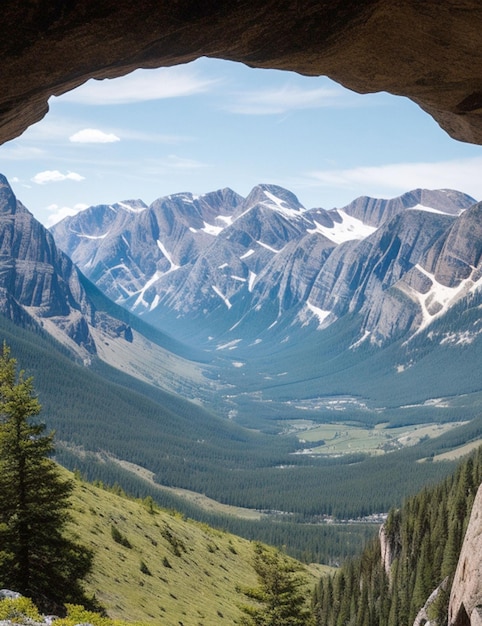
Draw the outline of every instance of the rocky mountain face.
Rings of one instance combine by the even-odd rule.
[[[1,261],[0,284],[0,310],[12,320],[41,326],[45,324],[54,325],[65,343],[75,343],[84,356],[95,353],[95,343],[89,328],[89,323],[95,316],[95,312],[82,287],[77,269],[68,257],[58,250],[51,234],[39,223],[33,217],[23,205],[17,201],[6,179],[0,175],[0,255]]]
[[[456,626],[462,624],[470,624],[474,626],[481,623],[482,613],[480,602],[482,594],[482,578],[480,557],[482,550],[481,518],[482,512],[482,485],[478,490],[473,506],[453,582],[450,595],[448,622],[449,626]]]
[[[274,340],[282,342],[287,323],[298,328],[309,324],[321,330],[347,315],[359,314],[361,322],[357,341],[367,340],[377,345],[420,330],[477,286],[481,238],[478,214],[482,210],[470,196],[452,190],[414,190],[391,200],[359,198],[342,209],[305,209],[290,191],[271,185],[257,185],[245,199],[228,189],[198,197],[184,193],[158,199],[149,208],[139,201],[121,202],[111,206],[97,206],[66,219],[51,229],[57,244],[107,296],[160,327],[175,319],[178,326],[196,327],[204,343],[212,336],[218,342],[251,340],[268,332]]]

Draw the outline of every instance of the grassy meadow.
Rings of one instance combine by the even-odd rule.
[[[73,532],[83,544],[95,552],[93,569],[86,582],[86,590],[96,598],[111,618],[172,626],[212,626],[235,623],[241,615],[239,606],[247,601],[240,589],[256,586],[257,580],[252,564],[253,544],[249,541],[230,534],[215,530],[206,525],[186,519],[178,513],[159,509],[148,499],[144,501],[130,499],[95,486],[76,478],[72,500]],[[307,600],[311,598],[311,590],[323,568],[319,566],[311,569],[303,566],[307,580]]]
[[[305,450],[309,450],[310,454],[337,456],[358,453],[373,455],[379,455],[409,446],[415,445],[426,439],[436,438],[464,424],[464,422],[453,422],[440,424],[426,423],[409,425],[394,428],[385,423],[369,428],[347,422],[334,422],[322,424],[306,424],[305,430],[297,430],[298,439],[305,445]]]

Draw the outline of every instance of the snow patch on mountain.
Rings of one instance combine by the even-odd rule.
[[[139,294],[134,304],[134,309],[141,305],[146,308],[149,308],[149,303],[143,298],[147,290],[164,275],[162,272],[156,271],[152,277],[148,280],[144,286],[139,292]]]
[[[222,344],[221,344],[216,347],[216,350],[232,350],[236,349],[238,345],[242,340],[243,339],[236,339],[229,342]]]
[[[168,261],[169,262],[171,267],[170,268],[165,274],[166,274],[180,268],[180,266],[174,263],[170,255],[163,244],[160,240],[157,240],[157,245],[160,250],[164,256]]]
[[[204,222],[204,226],[201,230],[206,233],[213,236],[218,236],[220,232],[224,231],[224,227],[220,226],[211,225],[206,222]]]
[[[225,223],[227,227],[233,223],[233,217],[231,216],[218,215],[215,219],[215,221],[220,221]]]
[[[129,204],[126,202],[117,202],[114,206],[113,208],[120,207],[130,212],[136,213],[140,213],[144,211],[148,208],[146,205],[140,204]]]
[[[317,317],[319,322],[318,327],[319,329],[323,324],[323,323],[329,315],[330,315],[331,311],[327,311],[315,306],[308,301],[306,303],[307,308]]]
[[[349,346],[350,351],[351,350],[355,350],[356,349],[366,341],[370,337],[372,333],[370,332],[371,331],[365,330],[361,338]]]
[[[443,211],[427,206],[420,204],[418,204],[414,206],[409,208],[409,210],[420,210],[433,213],[445,215],[446,213]]]
[[[223,294],[217,286],[212,285],[212,288],[215,293],[221,298],[228,309],[229,309],[233,306],[232,305],[228,298],[225,296]]]
[[[276,254],[279,254],[285,248],[278,250],[266,244],[261,241],[257,240],[256,243],[262,247]]]
[[[289,207],[285,201],[279,198],[270,192],[264,189],[264,194],[268,199],[270,201],[262,203],[267,207],[274,209],[280,213],[291,219],[295,217],[297,218],[302,216],[303,212],[301,209],[296,209]]]
[[[340,244],[352,240],[360,240],[365,238],[372,234],[377,229],[364,223],[360,220],[347,214],[342,210],[337,210],[338,215],[342,218],[342,222],[334,222],[333,227],[326,227],[314,220],[315,228],[306,230],[311,234],[318,233],[324,236],[328,239],[336,244]]]
[[[422,313],[422,321],[417,332],[419,332],[426,328],[433,320],[445,314],[458,300],[466,295],[479,289],[482,285],[482,277],[475,281],[473,280],[474,268],[470,276],[462,281],[455,287],[448,287],[443,285],[435,279],[434,275],[430,273],[418,264],[414,267],[429,279],[432,284],[431,288],[425,293],[420,293],[414,289],[408,288],[409,294],[419,303]]]
[[[475,331],[470,331],[456,332],[446,333],[442,340],[440,341],[440,345],[470,345],[476,338],[476,337],[482,333],[482,329]]]
[[[158,306],[160,299],[160,298],[158,294],[156,294],[153,300],[149,309],[151,311],[152,311]]]
[[[249,271],[248,286],[248,290],[251,294],[252,293],[255,281],[258,275],[251,271]]]
[[[82,233],[75,233],[78,237],[87,239],[92,240],[100,240],[104,239],[109,235],[109,231],[102,235],[90,235]]]

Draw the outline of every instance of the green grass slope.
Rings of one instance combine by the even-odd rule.
[[[239,588],[257,585],[256,575],[252,566],[253,546],[251,542],[185,518],[177,513],[150,507],[147,503],[117,495],[76,478],[72,501],[73,531],[82,543],[94,551],[94,564],[85,586],[88,593],[93,594],[112,618],[173,626],[212,626],[235,623],[241,615],[239,605],[247,602]],[[315,573],[304,567],[307,580],[307,602],[316,578]]]

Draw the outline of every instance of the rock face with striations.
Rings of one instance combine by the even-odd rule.
[[[45,115],[49,96],[62,94],[91,78],[117,77],[140,67],[149,68],[179,64],[204,56],[239,61],[251,66],[289,70],[312,76],[325,75],[360,93],[384,91],[409,97],[435,118],[440,125],[456,138],[476,143],[482,143],[482,28],[482,6],[475,0],[423,0],[333,0],[329,1],[259,0],[200,2],[189,0],[146,0],[141,3],[130,0],[77,0],[73,2],[49,2],[45,0],[3,0],[0,28],[0,54],[2,61],[2,91],[0,95],[0,141],[11,139]]]
[[[480,562],[482,553],[482,485],[475,498],[469,523],[467,529],[453,582],[450,599],[448,621],[448,626],[475,626],[480,624],[480,606],[482,602],[482,571]]]
[[[5,177],[0,174],[0,312],[20,326],[45,330],[86,362],[94,355],[98,354],[97,343],[121,339],[132,343],[132,330],[129,325],[95,306],[86,289],[86,282],[70,259],[58,249],[52,236],[15,197]]]
[[[29,212],[15,197],[6,179],[0,175],[0,311],[18,323],[22,321],[28,325],[36,323],[42,325],[42,320],[53,320],[65,335],[88,352],[95,352],[95,345],[86,320],[93,316],[93,311],[81,286],[77,270],[68,257],[58,250],[51,235]]]

